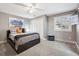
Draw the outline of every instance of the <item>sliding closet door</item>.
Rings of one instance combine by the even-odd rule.
[[[35,32],[39,33],[41,38],[43,37],[43,17],[41,17],[31,20],[30,25],[30,30],[31,32]]]

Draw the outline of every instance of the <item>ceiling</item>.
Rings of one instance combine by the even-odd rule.
[[[28,13],[27,8],[26,7],[27,3],[19,3],[22,4],[22,5],[17,4],[15,3],[0,3],[0,12],[3,12],[8,13],[14,15],[20,16],[25,18],[29,18],[29,19],[37,17],[43,15],[49,15],[56,14],[69,11],[73,10],[78,7],[78,4],[76,3],[37,3],[37,7],[41,10],[37,10],[36,12],[32,13]],[[22,7],[23,4],[25,5],[23,6]]]

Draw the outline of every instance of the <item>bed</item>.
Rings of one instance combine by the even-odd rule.
[[[8,30],[7,33],[7,41],[17,53],[18,54],[30,48],[39,43],[40,43],[40,37],[38,33],[30,33],[32,32],[27,33],[23,33],[15,34],[11,34],[10,30]]]

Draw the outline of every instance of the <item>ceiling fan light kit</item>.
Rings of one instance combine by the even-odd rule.
[[[38,4],[34,3],[20,3],[15,5],[23,6],[25,8],[26,12],[33,13],[39,11],[37,12],[44,10],[40,8],[37,7],[39,7]]]

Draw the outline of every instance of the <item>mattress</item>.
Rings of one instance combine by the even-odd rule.
[[[9,36],[13,42],[15,37],[15,36],[19,35],[23,35],[28,33],[17,33],[19,34],[15,33],[11,33]]]

